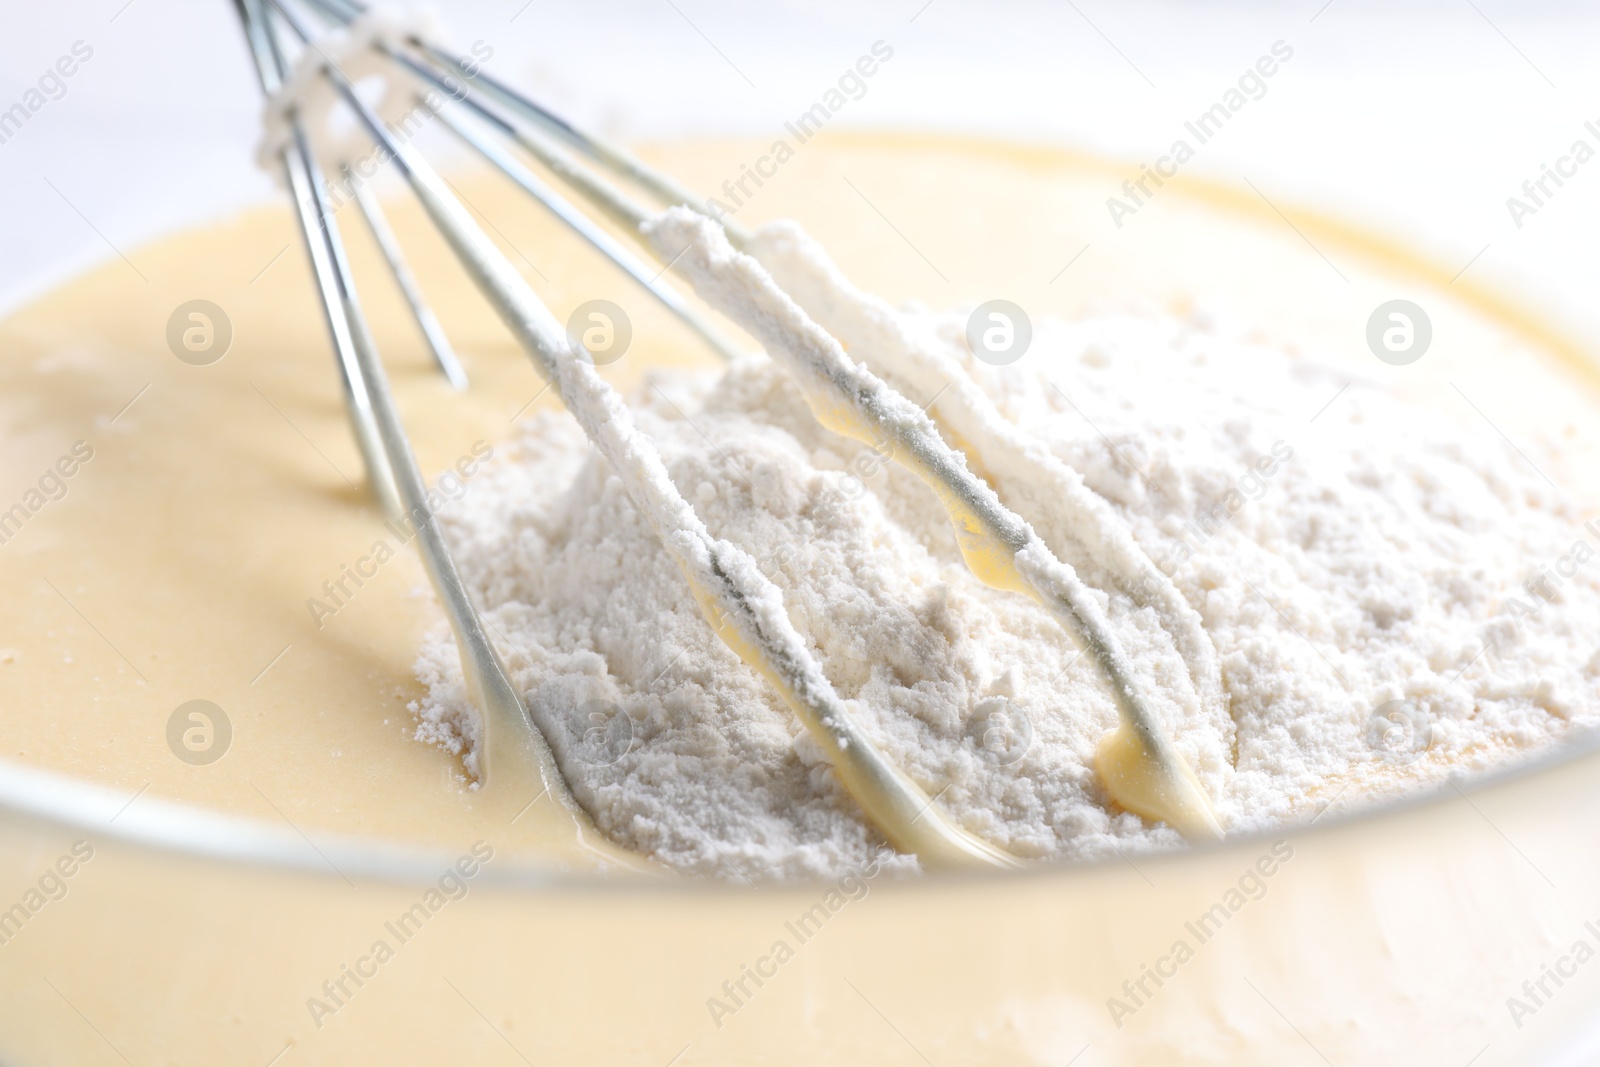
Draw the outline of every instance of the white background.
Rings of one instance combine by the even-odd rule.
[[[896,56],[838,124],[975,130],[1094,148],[1133,160],[1151,159],[1278,39],[1295,48],[1294,58],[1204,152],[1193,168],[1251,181],[1278,197],[1337,206],[1425,240],[1453,262],[1518,278],[1571,308],[1585,307],[1600,275],[1593,239],[1600,221],[1600,160],[1590,164],[1520,230],[1513,225],[1504,200],[1583,135],[1585,119],[1600,119],[1593,52],[1600,14],[1571,4],[1489,0],[1178,3],[1083,1],[1056,3],[890,0],[879,3],[736,3],[729,0],[479,0],[447,6],[458,44],[482,40],[496,51],[488,69],[534,92],[576,119],[621,136],[687,132],[777,133],[878,38],[891,43]],[[61,99],[49,101],[0,151],[0,305],[12,304],[87,263],[127,252],[165,230],[277,194],[251,163],[259,96],[229,0],[110,0],[54,5],[7,2],[0,39],[0,111],[12,105],[77,40],[95,49]]]

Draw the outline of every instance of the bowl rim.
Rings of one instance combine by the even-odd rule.
[[[144,799],[142,789],[133,796],[72,776],[0,759],[0,818],[21,819],[56,830],[92,835],[151,852],[232,865],[319,877],[330,883],[357,877],[379,883],[421,885],[435,881],[458,860],[445,849],[346,834],[279,830],[263,820],[223,813],[156,797]],[[1487,771],[1448,775],[1432,787],[1395,800],[1363,804],[1324,820],[1338,796],[1308,820],[1258,828],[1218,841],[1139,853],[1141,865],[1168,867],[1229,853],[1248,852],[1284,838],[1322,837],[1368,826],[1400,823],[1438,809],[1455,799],[1500,793],[1588,760],[1600,775],[1600,728],[1576,727],[1566,737],[1511,764]],[[572,870],[554,861],[509,855],[482,869],[475,884],[533,893],[591,892],[763,896],[812,893],[844,877],[799,879],[747,885],[725,879]],[[1016,871],[988,870],[933,872],[890,880],[899,891],[932,891],[956,885],[1035,885],[1040,879],[1065,880],[1097,876],[1131,862],[1120,854],[1091,859],[1039,861]]]

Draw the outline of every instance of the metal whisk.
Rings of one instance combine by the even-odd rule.
[[[436,92],[427,105],[450,131],[604,254],[725,358],[738,351],[650,266],[536,176],[512,150],[525,152],[658,258],[689,277],[702,298],[750,332],[799,383],[822,424],[870,444],[918,474],[948,507],[966,562],[986,584],[1034,596],[1084,644],[1108,681],[1122,724],[1101,747],[1100,772],[1114,798],[1133,811],[1169,821],[1192,839],[1222,836],[1207,796],[1134,681],[1132,669],[1091,591],[946,443],[936,423],[806,318],[750,257],[741,254],[752,236],[730,220],[716,221],[694,194],[617,147],[590,136],[461,58],[413,34],[394,40],[373,33],[371,47],[405,75]],[[651,441],[638,431],[626,406],[433,169],[364,102],[336,63],[316,46],[323,26],[358,26],[373,16],[352,0],[303,0],[304,12],[283,0],[235,0],[265,92],[275,98],[297,67],[311,64],[397,169],[479,288],[623,484],[687,579],[706,619],[724,641],[773,685],[827,753],[842,784],[889,843],[933,866],[1016,866],[1018,860],[959,826],[875,746],[833,688],[782,608],[782,594],[739,546],[714,538],[672,484]],[[548,750],[467,594],[434,517],[362,311],[318,163],[292,100],[285,103],[289,134],[280,153],[336,351],[348,409],[374,492],[386,511],[415,521],[424,562],[454,631],[469,692],[483,717],[479,774],[490,778],[518,746]],[[358,202],[444,374],[460,389],[467,379],[405,265],[404,255],[372,195],[355,183]],[[675,211],[649,211],[596,172],[596,167]],[[1215,664],[1190,662],[1199,691],[1211,692]],[[736,281],[745,300],[729,296]]]

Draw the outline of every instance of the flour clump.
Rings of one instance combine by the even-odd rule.
[[[1074,322],[1038,320],[1029,356],[1008,368],[983,365],[966,350],[964,315],[885,310],[852,320],[821,283],[796,298],[835,334],[893,325],[938,357],[887,367],[890,382],[914,397],[928,367],[948,367],[999,443],[983,473],[997,493],[1102,595],[1104,608],[1148,686],[1177,685],[1196,639],[1214,648],[1225,715],[1197,706],[1167,727],[1233,833],[1314,817],[1328,805],[1388,800],[1457,773],[1500,765],[1597,718],[1600,689],[1600,577],[1590,563],[1600,531],[1506,443],[1343,378],[1309,360],[1175,316],[1110,314]],[[914,475],[817,423],[796,384],[763,356],[748,357],[717,374],[660,376],[632,402],[639,428],[657,443],[671,479],[714,536],[742,547],[783,594],[784,606],[831,681],[883,750],[962,827],[1023,859],[1081,859],[1181,844],[1177,832],[1115,808],[1095,774],[1095,748],[1117,717],[1093,663],[1033,599],[983,586],[966,568],[943,506]],[[577,799],[611,838],[686,873],[755,880],[834,876],[870,861],[880,843],[782,698],[711,632],[683,576],[569,415],[536,414],[443,521],[468,587],[506,642],[509,666]],[[422,650],[419,736],[471,756],[476,731],[447,630]],[[1177,591],[1172,603],[1126,594],[1116,562],[1130,552],[1149,558]],[[777,241],[764,259],[787,287],[803,291],[805,247]],[[1062,509],[1044,470],[1068,470],[1092,504]],[[1007,461],[1006,440],[1042,452],[1026,463]],[[1129,540],[1126,552],[1106,540],[1113,527]],[[899,856],[888,867],[914,871],[915,858]]]

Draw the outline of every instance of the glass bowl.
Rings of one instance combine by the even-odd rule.
[[[126,767],[101,786],[50,771],[50,758],[19,756],[0,763],[0,1063],[580,1061],[648,1064],[842,1062],[1082,1064],[1583,1063],[1600,1054],[1600,969],[1584,966],[1600,942],[1600,861],[1583,845],[1600,807],[1600,747],[1586,734],[1495,775],[1447,783],[1405,803],[1359,810],[1332,794],[1314,822],[1199,849],[997,875],[893,880],[869,869],[836,882],[755,888],[680,880],[644,883],[579,874],[482,841],[481,848],[256,819],[189,797],[146,796]],[[875,41],[892,41],[896,61],[822,133],[827,152],[800,153],[740,219],[798,214],[869,289],[935,306],[1000,293],[1039,313],[1069,315],[1110,303],[1221,310],[1411,396],[1430,397],[1457,380],[1497,399],[1496,422],[1511,436],[1592,413],[1596,350],[1586,299],[1596,268],[1577,227],[1596,207],[1580,179],[1521,219],[1503,201],[1583,128],[1556,103],[1590,77],[1577,49],[1591,15],[1554,6],[1519,13],[1417,5],[987,6],[936,0],[888,8],[611,5],[516,11],[482,3],[454,12],[461,40],[490,43],[497,71],[625,139],[697,188],[716,190]],[[288,213],[247,163],[255,100],[231,12],[139,0],[99,22],[31,11],[12,59],[29,71],[82,36],[95,57],[16,133],[0,183],[21,207],[0,286],[14,312],[0,327],[13,353],[124,329],[150,331],[206,275],[207,251],[240,236],[293,243]],[[1294,53],[1174,181],[1122,212],[1123,184],[1171,155],[1172,142],[1280,41]],[[1401,369],[1374,365],[1363,335],[1372,308],[1398,295],[1428,307],[1444,358]],[[899,169],[891,204],[921,244],[886,257],[880,218],[838,181],[840,167]],[[39,327],[60,302],[147,292],[149,308],[62,338]],[[290,270],[280,285],[316,340],[312,291]],[[952,280],[917,263],[990,242]],[[250,307],[251,280],[210,279],[225,305]],[[78,708],[23,705],[13,690],[5,714],[73,717]],[[170,273],[142,282],[134,264],[158,258]],[[0,559],[22,583],[31,563]],[[100,263],[62,291],[49,285]],[[397,203],[401,229],[421,225]]]

